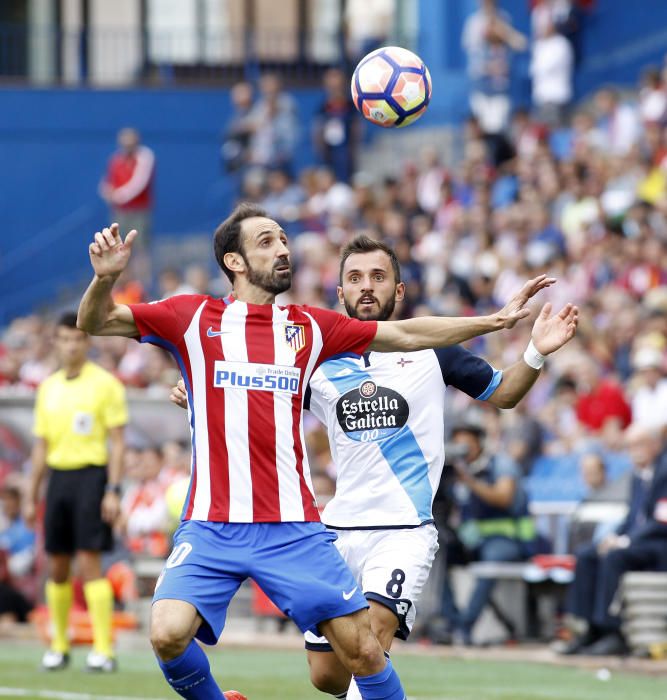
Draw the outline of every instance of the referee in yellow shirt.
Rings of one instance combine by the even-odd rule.
[[[90,342],[88,334],[76,328],[76,313],[66,313],[59,320],[56,331],[55,346],[62,367],[39,386],[36,396],[34,434],[36,438],[31,458],[32,466],[29,494],[25,514],[27,522],[34,522],[41,484],[46,473],[48,478],[44,527],[49,579],[46,584],[46,599],[52,621],[53,637],[51,648],[43,655],[42,666],[49,671],[63,669],[69,664],[68,616],[72,601],[70,573],[73,555],[77,555],[78,572],[84,583],[84,592],[93,630],[93,648],[87,658],[87,670],[109,672],[116,670],[111,631],[113,596],[109,581],[102,576],[101,552],[110,549],[112,544],[111,526],[119,514],[121,473],[124,448],[124,429],[128,416],[124,387],[114,376],[87,359]]]

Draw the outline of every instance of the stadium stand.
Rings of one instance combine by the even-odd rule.
[[[0,77],[52,86],[42,94],[13,86],[4,95],[15,107],[0,114],[0,139],[12,145],[8,158],[26,167],[4,190],[6,199],[17,203],[7,214],[8,245],[0,291],[0,483],[20,482],[30,439],[33,388],[54,369],[49,311],[67,306],[88,276],[87,261],[71,251],[103,221],[103,207],[94,194],[116,131],[129,118],[155,150],[158,164],[152,279],[129,279],[124,290],[135,298],[152,298],[158,291],[158,273],[172,267],[185,280],[186,268],[210,258],[210,231],[239,194],[278,208],[288,233],[297,270],[292,299],[330,307],[336,305],[337,251],[356,231],[381,236],[398,250],[408,288],[401,315],[482,313],[503,303],[521,278],[546,271],[560,279],[541,299],[557,306],[568,300],[580,304],[582,321],[577,339],[547,367],[521,408],[503,414],[485,413],[490,449],[508,451],[523,466],[532,515],[557,554],[569,554],[571,518],[597,522],[622,516],[614,502],[579,505],[589,495],[579,470],[579,456],[593,447],[604,454],[610,481],[622,478],[629,466],[622,449],[622,429],[639,404],[664,434],[667,423],[664,401],[667,335],[667,78],[661,45],[645,17],[637,17],[636,38],[648,35],[643,52],[623,36],[622,1],[592,10],[597,25],[580,12],[575,83],[577,99],[564,126],[551,130],[525,110],[516,109],[503,143],[484,134],[475,120],[465,120],[464,55],[458,41],[464,17],[442,17],[444,3],[424,3],[423,15],[442,19],[450,43],[434,42],[435,20],[408,41],[432,67],[436,100],[419,126],[404,133],[362,134],[356,170],[347,183],[336,180],[318,159],[306,127],[325,97],[320,81],[325,69],[340,62],[339,36],[326,40],[311,33],[282,48],[275,43],[259,56],[245,54],[248,48],[230,40],[228,63],[190,40],[180,57],[173,44],[159,48],[154,27],[144,56],[128,51],[117,63],[98,47],[94,62],[69,49],[53,76],[43,60],[30,66],[21,34],[4,25]],[[301,123],[292,158],[278,175],[259,163],[242,162],[221,175],[220,133],[232,119],[228,87],[272,72],[280,75]],[[139,446],[165,442],[160,436],[188,440],[186,422],[165,400],[179,373],[156,350],[115,339],[94,339],[95,358],[131,386],[132,437]],[[477,339],[470,347],[500,367],[523,353],[528,325],[521,325],[502,336]],[[566,577],[558,566],[546,566],[543,582],[530,562],[494,572],[529,588],[551,582],[562,587]],[[118,100],[119,111],[83,130],[78,114],[86,114],[88,86],[105,107]],[[63,164],[76,148],[81,160],[72,179],[60,182],[54,169],[33,167],[38,162]],[[522,32],[530,29],[524,2],[501,3]],[[320,448],[322,430],[308,422],[307,431],[322,470],[334,472]],[[228,287],[223,277],[203,263],[211,294],[224,294]],[[150,581],[160,572],[156,559],[144,554],[136,573]],[[515,57],[512,93],[515,108],[523,104],[516,66],[526,68],[527,55]],[[62,248],[61,272],[44,253],[45,241]],[[451,416],[465,409],[468,399],[456,394],[448,398]],[[632,648],[648,648],[632,636],[641,616],[629,606]],[[43,208],[26,202],[36,191],[45,193]],[[86,32],[60,37],[70,49]],[[598,89],[609,80],[621,83],[617,93]],[[612,130],[615,120],[625,123],[624,141]],[[640,68],[655,64],[651,79],[640,79]],[[619,410],[607,416],[610,396]],[[305,53],[305,60],[292,60],[293,51]],[[188,38],[196,37],[196,27],[188,25]],[[176,90],[185,83],[193,94]]]

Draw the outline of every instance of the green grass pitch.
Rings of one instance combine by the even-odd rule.
[[[395,664],[401,675],[410,700],[656,700],[667,697],[667,679],[614,673],[608,681],[598,681],[594,671],[527,663],[515,663],[437,658],[399,653],[394,656]],[[74,651],[73,665],[67,671],[47,674],[37,669],[42,650],[38,644],[0,642],[0,698],[23,698],[28,700],[50,698],[56,700],[133,699],[166,700],[179,697],[168,689],[149,649],[119,653],[120,672],[112,675],[95,675],[84,672],[85,650]],[[210,655],[213,671],[224,689],[238,689],[252,700],[325,700],[328,696],[316,691],[309,685],[305,654],[298,651],[272,651],[245,649],[216,649]]]

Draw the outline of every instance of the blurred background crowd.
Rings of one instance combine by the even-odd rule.
[[[500,308],[527,278],[543,273],[558,278],[557,284],[541,293],[535,309],[549,300],[557,310],[570,301],[581,308],[577,338],[548,360],[534,388],[515,409],[501,412],[453,391],[447,396],[452,425],[470,420],[487,454],[503,453],[516,464],[537,525],[552,552],[569,555],[594,535],[573,527],[577,507],[603,492],[605,501],[630,505],[629,483],[636,475],[648,482],[665,455],[667,433],[667,62],[645,65],[635,84],[614,85],[614,75],[582,99],[575,99],[574,83],[579,65],[579,36],[593,10],[590,3],[538,0],[529,4],[529,32],[513,28],[517,20],[491,0],[482,0],[460,27],[468,73],[469,116],[459,126],[428,130],[389,168],[372,167],[372,135],[356,112],[349,95],[349,72],[358,57],[391,38],[382,23],[354,22],[352,26],[377,27],[376,35],[358,36],[344,63],[323,70],[314,119],[304,124],[297,101],[278,73],[267,71],[231,86],[232,112],[222,116],[219,165],[236,198],[257,202],[288,231],[295,274],[293,288],[278,300],[337,308],[338,250],[360,231],[385,241],[396,250],[407,292],[397,316],[486,314]],[[222,295],[229,289],[223,276],[211,267],[208,251],[200,260],[157,268],[154,252],[161,243],[150,225],[161,162],[135,128],[125,128],[98,189],[124,230],[137,225],[144,239],[129,275],[118,284],[118,301],[130,302],[187,293]],[[178,505],[189,471],[188,439],[172,440],[129,427],[122,517],[117,530],[125,552],[160,557],[168,551]],[[0,391],[5,398],[28,396],[58,366],[52,342],[55,309],[8,319],[0,340]],[[118,338],[94,338],[91,358],[123,380],[131,397],[153,397],[159,407],[178,378],[178,370],[161,349]],[[4,422],[0,420],[0,484],[4,489],[4,529],[11,527],[11,494],[20,493],[30,442]],[[520,359],[529,339],[530,322],[511,330],[475,339],[468,346],[500,369]],[[323,428],[307,415],[306,430],[313,473],[321,504],[333,493],[335,474]],[[511,62],[528,58],[531,102],[517,103],[510,90]],[[138,164],[130,187],[115,186],[115,174],[130,154]],[[616,507],[598,523],[612,532],[626,513]],[[312,143],[313,161],[302,166],[297,152],[305,134]],[[378,7],[379,17],[391,3],[366,3]]]

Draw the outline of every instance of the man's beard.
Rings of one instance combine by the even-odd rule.
[[[279,260],[274,264],[274,268],[269,272],[257,271],[248,264],[248,271],[247,278],[249,283],[273,295],[277,295],[287,290],[291,287],[292,275],[291,268],[288,275],[281,275],[276,269],[277,266],[281,266],[290,263],[286,260]]]
[[[377,307],[375,306],[366,313],[362,315],[359,312],[362,307],[358,304],[356,306],[352,306],[344,297],[344,305],[349,316],[361,320],[366,320],[385,321],[390,319],[394,311],[396,303],[395,297],[393,295],[383,306]]]

